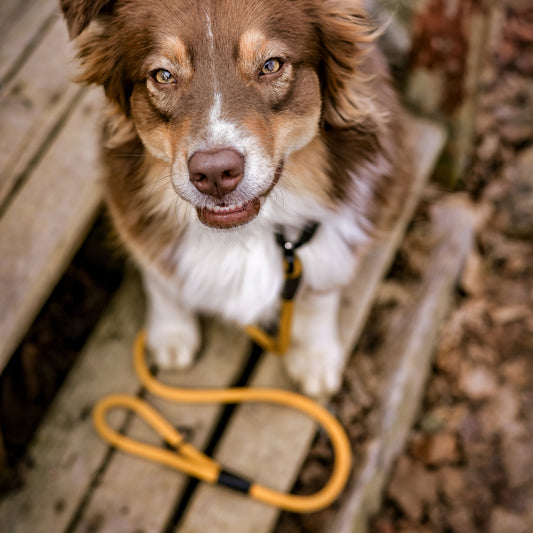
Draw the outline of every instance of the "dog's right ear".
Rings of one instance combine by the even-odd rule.
[[[111,4],[113,0],[60,0],[60,5],[66,21],[70,37],[72,39],[78,36],[89,24],[93,18],[94,18],[107,7]]]

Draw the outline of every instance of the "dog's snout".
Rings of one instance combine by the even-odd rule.
[[[230,149],[224,149],[213,152],[203,151],[195,152],[189,161],[188,166],[190,180],[200,192],[208,195],[215,196],[220,198],[234,190],[243,177],[244,169],[244,164],[243,157],[235,151]]]

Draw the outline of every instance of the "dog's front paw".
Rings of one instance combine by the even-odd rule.
[[[321,399],[326,399],[338,391],[341,385],[344,362],[344,351],[338,342],[331,341],[312,345],[304,344],[292,347],[284,358],[288,374],[298,383],[302,391],[309,396]]]
[[[190,367],[193,363],[200,346],[201,339],[199,326],[196,320],[191,320],[185,324],[181,323],[153,324],[148,326],[147,343],[153,354],[155,362],[160,368],[169,369],[184,369]]]

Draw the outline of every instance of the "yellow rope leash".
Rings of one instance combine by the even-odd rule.
[[[277,335],[274,336],[267,333],[259,327],[251,325],[246,327],[245,330],[249,337],[266,351],[280,355],[284,355],[289,347],[291,337],[292,323],[292,319],[294,307],[294,297],[302,275],[302,266],[299,257],[295,256],[290,263],[285,260],[284,265],[285,285],[281,297],[281,309]]]
[[[301,411],[319,423],[330,437],[335,456],[332,474],[327,484],[313,495],[299,496],[279,492],[247,480],[224,469],[215,461],[185,442],[183,437],[177,430],[146,402],[136,397],[123,394],[111,395],[99,401],[93,411],[94,424],[99,434],[114,446],[132,454],[169,466],[206,482],[219,484],[248,495],[255,499],[291,512],[305,513],[320,510],[333,502],[344,488],[351,470],[351,450],[349,440],[341,424],[321,405],[300,394],[284,390],[260,388],[240,388],[197,390],[177,388],[166,385],[155,379],[149,371],[145,362],[145,332],[139,332],[134,347],[134,360],[135,372],[146,389],[155,395],[169,401],[185,403],[219,403],[230,404],[256,402],[278,404]],[[302,272],[301,264],[291,247],[288,260],[285,256],[285,285],[282,295],[282,307],[278,333],[275,337],[255,327],[247,327],[247,333],[266,350],[284,354],[289,345],[294,295]],[[169,450],[137,441],[114,430],[107,424],[106,417],[108,411],[116,408],[130,409],[147,422],[173,450]]]
[[[325,408],[306,397],[289,391],[263,388],[234,388],[230,389],[194,390],[176,388],[163,384],[151,375],[145,363],[144,351],[145,335],[142,331],[136,339],[134,351],[135,370],[141,382],[151,393],[169,401],[188,403],[223,403],[266,402],[298,409],[318,422],[330,436],[335,454],[333,471],[329,481],[319,492],[309,496],[299,496],[282,493],[246,480],[221,468],[215,461],[185,442],[182,435],[156,411],[143,400],[129,395],[117,394],[102,399],[96,406],[93,413],[94,422],[97,430],[102,437],[116,447],[130,453],[171,467],[210,483],[217,483],[248,494],[253,498],[289,511],[301,513],[315,511],[325,507],[334,501],[346,484],[351,468],[351,451],[349,441],[340,423]],[[106,415],[109,409],[124,408],[130,409],[147,422],[175,451],[160,448],[134,440],[117,432],[107,424]]]

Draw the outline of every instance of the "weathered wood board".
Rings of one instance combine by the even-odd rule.
[[[7,0],[1,7],[0,34],[0,258],[0,337],[0,373],[90,227],[100,201],[101,194],[98,182],[101,172],[98,162],[99,114],[102,101],[97,91],[88,92],[70,82],[69,64],[73,53],[64,23],[60,18],[57,0],[28,0],[16,3]]]
[[[0,220],[0,328],[0,372],[71,259],[75,251],[86,234],[99,207],[102,195],[99,182],[102,172],[98,161],[99,111],[102,104],[100,91],[86,91],[46,153],[32,171],[32,175],[15,197]]]
[[[377,376],[381,387],[381,398],[369,419],[369,438],[360,463],[356,467],[354,475],[345,495],[345,499],[333,522],[328,524],[323,533],[367,533],[369,520],[379,509],[383,490],[394,463],[405,446],[408,432],[414,423],[430,368],[439,329],[450,308],[453,292],[468,253],[472,249],[477,216],[475,210],[462,197],[457,196],[433,207],[431,237],[436,243],[428,262],[425,275],[407,307],[403,307],[391,318],[386,338],[378,352],[374,356],[377,368],[381,368],[387,375]]]
[[[109,448],[94,431],[89,411],[100,397],[119,391],[136,394],[138,387],[131,365],[131,343],[141,323],[143,304],[141,292],[131,283],[125,285],[117,296],[86,347],[85,352],[74,367],[47,415],[46,421],[40,428],[29,450],[32,463],[24,477],[25,484],[21,490],[11,494],[0,503],[0,531],[11,533],[58,533],[66,530],[107,456]],[[113,421],[120,425],[124,423],[125,417],[120,414]]]
[[[18,181],[31,177],[31,164],[53,139],[73,102],[82,89],[69,81],[68,64],[72,55],[64,22],[57,17],[47,30],[31,55],[23,65],[16,65],[17,69],[4,83],[0,91],[0,202],[1,210],[5,209],[5,203]]]
[[[7,82],[10,75],[18,70],[31,55],[32,49],[38,44],[50,23],[59,16],[57,0],[2,0],[0,6],[0,87]]]

